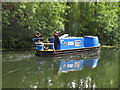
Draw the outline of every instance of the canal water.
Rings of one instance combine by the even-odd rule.
[[[78,55],[69,55],[57,57],[38,57],[34,55],[35,53],[35,51],[34,50],[30,51],[3,51],[2,54],[2,88],[117,88],[118,86],[118,54],[120,54],[118,48],[106,48],[102,47],[100,51],[96,52],[87,52],[81,53]],[[63,72],[57,72],[60,70],[60,66],[62,62],[70,62],[68,61],[73,61],[75,62],[80,61],[81,64],[81,60],[82,61],[86,62],[86,65],[80,64],[81,69],[72,69],[73,65],[67,65],[69,66],[68,69],[70,70],[63,70]],[[95,63],[91,60],[97,60]],[[68,66],[64,67],[65,68]]]

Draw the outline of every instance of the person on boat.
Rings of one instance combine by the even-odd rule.
[[[59,32],[56,32],[54,35],[54,47],[56,51],[58,46],[59,40],[59,36],[58,38]]]
[[[42,33],[37,33],[36,36],[36,38],[40,38],[41,34]]]
[[[42,45],[44,43],[39,40],[41,39],[37,39],[35,40],[34,40],[36,44],[38,44]],[[43,38],[39,36],[41,36],[41,33],[37,33],[35,38]]]

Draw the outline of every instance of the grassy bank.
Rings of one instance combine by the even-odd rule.
[[[112,48],[119,47],[120,45],[112,45],[114,46],[106,45],[101,45],[101,47],[110,48]]]

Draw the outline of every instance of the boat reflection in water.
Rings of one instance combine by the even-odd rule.
[[[67,72],[71,71],[82,70],[83,67],[86,67],[95,68],[97,65],[99,58],[95,59],[91,59],[83,60],[72,61],[74,60],[66,61],[62,61],[60,64],[59,71],[58,69],[59,74],[61,72]]]
[[[36,79],[38,83],[36,86],[40,87],[63,88],[89,88],[98,87],[96,86],[96,82],[94,76],[95,74],[96,76],[96,72],[100,72],[98,71],[99,67],[97,70],[91,70],[92,67],[93,68],[95,68],[99,62],[98,62],[100,55],[100,51],[98,50],[96,51],[89,51],[83,52],[78,55],[67,55],[59,57],[38,57],[37,56],[35,66],[36,64],[35,70],[35,74],[37,79]],[[90,67],[90,68],[90,69],[86,68],[83,68],[87,66]],[[73,72],[71,72],[68,71],[72,71]],[[32,84],[33,86],[35,85],[33,84]],[[68,73],[66,72],[70,72],[69,73]]]

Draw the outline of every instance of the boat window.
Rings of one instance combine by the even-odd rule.
[[[81,41],[80,40],[76,40],[78,41],[75,41],[75,46],[80,46],[81,45]]]
[[[74,45],[74,42],[68,42],[68,45]]]

